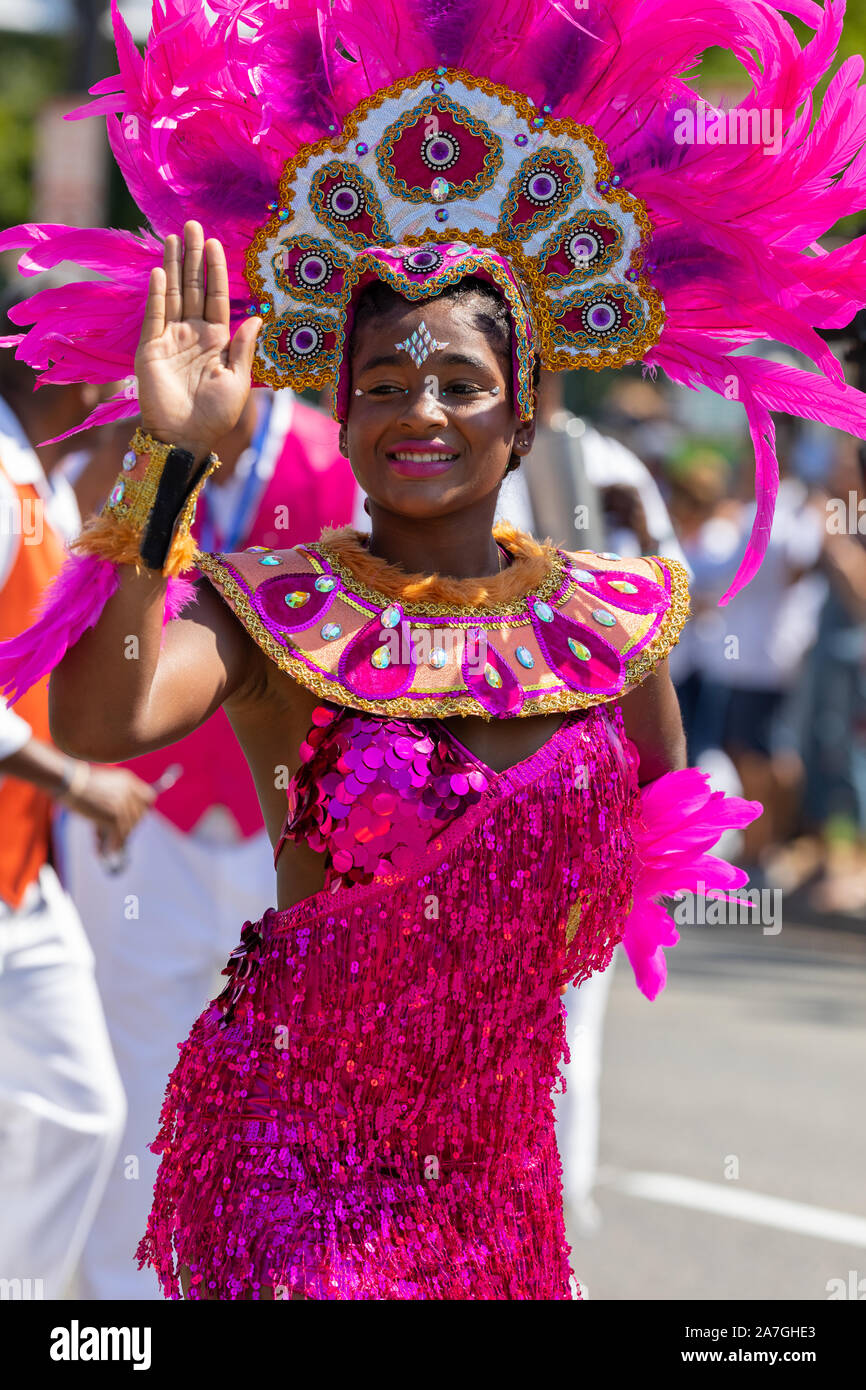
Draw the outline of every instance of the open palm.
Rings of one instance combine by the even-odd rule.
[[[224,249],[217,239],[204,240],[202,226],[191,220],[185,224],[183,255],[180,236],[168,236],[165,245],[164,266],[151,272],[145,316],[135,362],[142,428],[159,440],[189,449],[198,457],[205,455],[237,424],[250,391],[250,377],[256,338],[262,320],[256,316],[246,319],[231,338],[228,276]]]

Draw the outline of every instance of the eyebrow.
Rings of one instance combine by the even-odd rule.
[[[464,365],[477,370],[485,371],[490,369],[482,360],[467,354],[453,352],[442,355],[439,359],[441,365]],[[379,366],[398,366],[406,364],[406,357],[392,353],[379,355],[357,366],[355,370],[359,374]]]

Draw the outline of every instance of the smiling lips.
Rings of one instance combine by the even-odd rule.
[[[394,471],[402,476],[411,477],[428,476],[446,471],[459,455],[443,445],[422,441],[405,441],[398,446],[392,446],[387,452],[387,458]]]

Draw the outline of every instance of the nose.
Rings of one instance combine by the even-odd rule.
[[[431,372],[409,387],[406,395],[403,399],[399,422],[415,428],[422,421],[427,425],[437,425],[448,421],[448,416],[438,390],[438,378]]]

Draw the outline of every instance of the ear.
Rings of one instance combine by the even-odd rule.
[[[535,438],[536,426],[536,416],[529,422],[519,424],[515,434],[513,448],[519,455],[525,455],[529,453]]]
[[[339,452],[348,459],[347,432],[346,422],[340,422],[339,427],[338,444]]]

